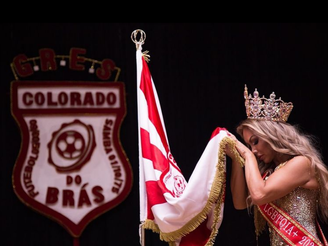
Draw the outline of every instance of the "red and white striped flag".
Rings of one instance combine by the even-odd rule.
[[[140,219],[140,229],[141,244],[144,245],[142,229],[150,229],[159,234],[161,240],[168,242],[172,246],[209,246],[213,244],[223,218],[223,211],[225,195],[226,179],[225,154],[223,149],[227,143],[227,129],[218,127],[214,131],[188,182],[185,179],[171,152],[163,118],[160,103],[152,77],[142,52],[142,45],[138,44],[136,53],[137,69],[138,128],[139,143]]]

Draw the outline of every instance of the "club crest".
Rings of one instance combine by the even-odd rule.
[[[21,129],[21,148],[14,167],[12,176],[14,191],[23,203],[45,215],[55,220],[63,226],[75,237],[79,237],[86,225],[100,215],[121,203],[128,195],[132,186],[132,170],[121,144],[119,136],[119,131],[126,112],[124,83],[119,82],[71,81],[12,81],[11,86],[12,114]]]

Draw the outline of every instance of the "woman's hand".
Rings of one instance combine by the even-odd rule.
[[[245,159],[247,155],[253,155],[252,151],[245,145],[237,139],[234,135],[229,132],[228,135],[235,143],[235,149],[239,152],[240,156],[244,158]],[[227,155],[232,159],[234,159],[235,155],[234,155],[233,151],[229,145],[226,145],[225,151],[226,155]]]
[[[247,156],[251,155],[251,156],[255,155],[253,153],[248,147],[238,140],[236,140],[236,148],[240,155],[245,159],[247,158]]]

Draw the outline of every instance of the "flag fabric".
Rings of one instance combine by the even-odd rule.
[[[140,232],[141,244],[143,245],[142,229],[149,229],[159,234],[160,239],[167,242],[171,246],[209,246],[213,245],[223,218],[226,182],[226,157],[224,151],[226,144],[233,144],[227,136],[228,132],[225,128],[217,127],[213,132],[207,144],[188,181],[184,177],[171,152],[159,100],[153,80],[140,44],[137,48],[136,56],[137,62],[137,86],[139,163]]]

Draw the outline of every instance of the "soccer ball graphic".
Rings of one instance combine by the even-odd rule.
[[[56,143],[56,147],[58,154],[62,157],[66,159],[74,159],[79,158],[85,149],[85,142],[83,136],[78,132],[73,130],[69,130],[62,133],[58,136]]]
[[[87,125],[79,120],[75,120],[69,123],[63,123],[58,130],[52,133],[52,139],[48,143],[48,151],[49,149],[48,162],[49,164],[54,166],[58,172],[68,172],[80,170],[84,165],[88,163],[96,147],[95,136],[92,125]]]

